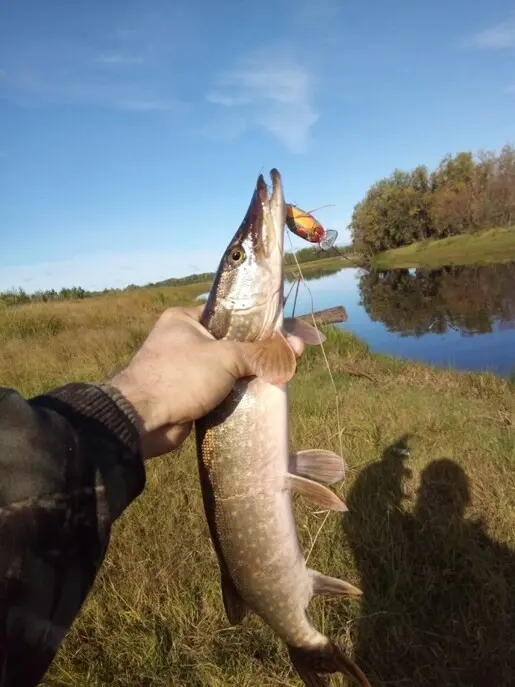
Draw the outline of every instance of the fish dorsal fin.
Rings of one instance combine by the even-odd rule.
[[[349,510],[346,506],[336,494],[323,485],[300,476],[288,473],[286,480],[286,487],[295,491],[305,498],[325,509],[341,511],[343,512]]]
[[[324,342],[326,339],[325,335],[319,331],[312,325],[298,318],[286,318],[283,323],[283,328],[285,332],[299,337],[306,343],[313,345],[318,345]]]
[[[343,480],[347,470],[347,465],[344,459],[337,454],[330,451],[318,449],[313,449],[309,450],[304,450],[291,454],[289,460],[289,472],[295,475],[307,478],[326,485],[330,485]]]
[[[280,384],[285,383],[293,377],[296,369],[296,359],[295,354],[292,348],[288,343],[284,335],[279,331],[275,331],[273,335],[268,339],[261,341],[257,341],[250,343],[243,343],[243,352],[249,366],[253,371],[256,376],[271,384]]]
[[[317,571],[310,569],[309,572],[312,579],[313,587],[313,595],[348,596],[361,596],[362,592],[359,588],[344,580],[327,576]]]
[[[232,581],[229,575],[226,571],[222,571],[221,576],[221,582],[223,601],[227,617],[231,625],[236,625],[242,622],[249,610],[245,603],[241,598]]]

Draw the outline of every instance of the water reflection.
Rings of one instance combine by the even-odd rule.
[[[385,271],[373,271],[361,274],[359,280],[360,302],[371,320],[383,323],[388,331],[399,333],[403,336],[421,336],[430,332],[444,334],[452,327],[467,336],[489,333],[497,329],[513,328],[515,324],[515,262],[503,265],[481,266],[453,266],[432,270],[422,268]]]
[[[347,265],[340,264],[324,266],[324,265],[317,266],[316,268],[309,268],[309,262],[300,265],[302,271],[303,277],[305,281],[312,281],[319,280],[323,278],[340,272]],[[298,268],[295,267],[293,273],[287,272],[285,274],[285,282],[291,283],[297,280],[298,276]]]

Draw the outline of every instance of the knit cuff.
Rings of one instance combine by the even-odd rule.
[[[86,417],[100,421],[108,431],[112,432],[116,437],[126,448],[135,453],[139,453],[140,449],[139,422],[136,412],[124,397],[115,389],[108,384],[70,383],[44,394],[45,396],[60,399],[75,410]]]

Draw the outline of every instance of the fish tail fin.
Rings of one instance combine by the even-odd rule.
[[[344,674],[356,684],[362,687],[371,687],[369,680],[357,665],[343,653],[343,651],[330,641],[326,645],[313,648],[301,648],[288,645],[289,654],[294,667],[307,687],[326,687],[327,681],[319,673],[325,674],[338,673]]]

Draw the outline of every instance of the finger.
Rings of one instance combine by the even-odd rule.
[[[159,321],[168,325],[175,320],[187,318],[199,322],[204,309],[204,304],[199,306],[179,307],[172,307],[168,308],[162,312],[159,318]]]
[[[192,427],[192,423],[186,423],[184,424],[166,425],[142,436],[141,440],[143,457],[146,460],[172,451],[180,446],[190,433]]]
[[[299,359],[303,355],[305,348],[305,342],[300,337],[292,335],[288,335],[286,338],[289,344],[293,350],[297,359]]]
[[[204,305],[198,306],[169,308],[162,313],[156,325],[157,329],[162,332],[172,332],[179,322],[182,326],[184,331],[184,325],[202,334],[206,339],[211,340],[215,338],[200,321],[204,310]]]
[[[196,321],[200,321],[202,315],[205,307],[203,303],[202,305],[181,308],[182,312],[186,315],[192,319]]]

